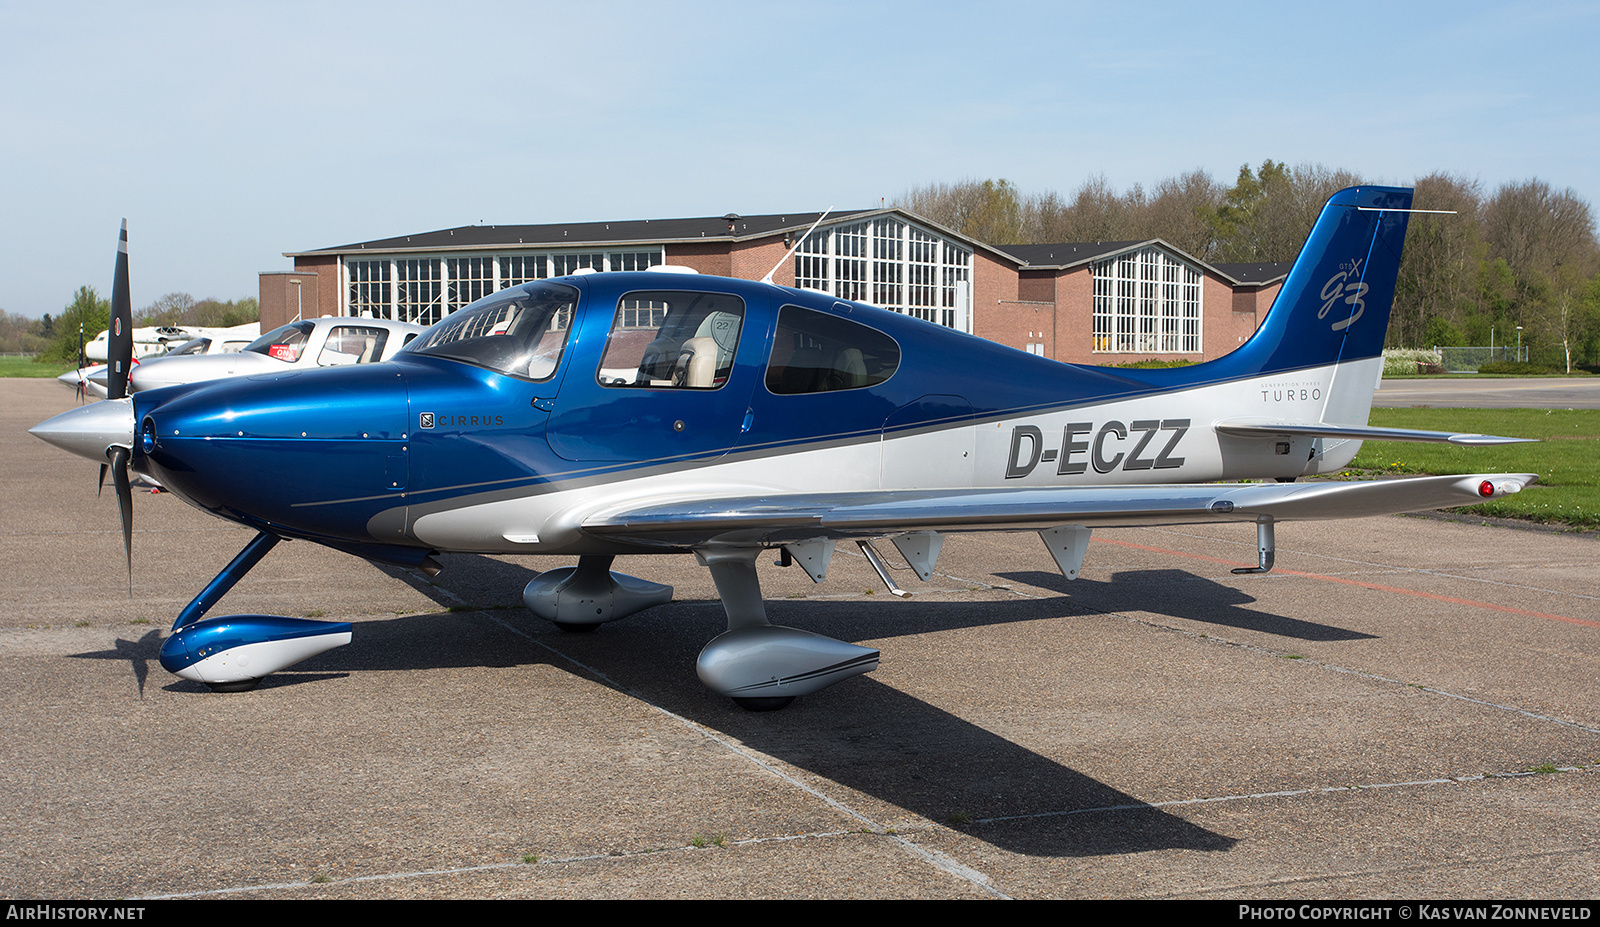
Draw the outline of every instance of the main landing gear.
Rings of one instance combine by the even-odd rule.
[[[877,667],[880,652],[797,629],[773,625],[767,620],[755,566],[760,548],[698,549],[695,556],[709,568],[726,612],[728,629],[706,645],[697,659],[697,673],[704,684],[750,711],[771,711],[785,707],[796,698]],[[565,631],[586,631],[671,600],[672,588],[610,571],[612,556],[581,556],[578,566],[548,571],[530,582],[523,593],[526,607]]]
[[[602,624],[630,616],[640,611],[672,600],[672,587],[610,571],[614,555],[581,555],[578,566],[560,568],[544,572],[526,586],[523,595],[525,605],[536,615],[552,622],[562,631],[578,633],[594,631]]]
[[[760,549],[697,549],[696,556],[709,567],[728,619],[728,630],[708,643],[697,659],[697,675],[710,689],[734,699],[741,707],[756,711],[776,710],[788,705],[796,697],[814,692],[850,677],[878,668],[880,652],[797,629],[773,625],[767,620],[755,566]]]

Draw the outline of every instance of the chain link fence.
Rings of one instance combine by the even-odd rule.
[[[1481,346],[1451,347],[1438,347],[1434,349],[1440,356],[1442,366],[1451,373],[1466,373],[1475,372],[1486,363],[1507,361],[1528,362],[1528,346],[1514,346],[1498,345],[1493,347]]]

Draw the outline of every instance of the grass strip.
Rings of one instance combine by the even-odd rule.
[[[1524,519],[1585,529],[1600,529],[1600,410],[1376,408],[1369,421],[1376,426],[1535,438],[1539,443],[1466,448],[1443,444],[1368,441],[1342,475],[1409,474],[1457,475],[1475,473],[1526,472],[1539,474],[1539,482],[1513,496],[1457,510],[1492,517]]]

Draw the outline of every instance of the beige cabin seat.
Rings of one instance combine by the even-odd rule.
[[[717,344],[714,338],[707,336],[699,336],[685,340],[675,365],[674,383],[691,388],[711,388],[715,386],[715,379],[717,355]]]
[[[833,388],[842,389],[853,389],[865,384],[867,377],[863,354],[859,349],[851,347],[839,352],[834,361],[835,378],[839,384]]]

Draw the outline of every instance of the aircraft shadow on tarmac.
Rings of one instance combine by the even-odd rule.
[[[748,713],[700,685],[693,664],[700,647],[726,627],[721,605],[716,599],[672,602],[586,635],[564,634],[520,607],[501,602],[466,610],[459,603],[523,584],[536,572],[490,558],[455,555],[450,570],[460,583],[429,585],[409,579],[451,611],[356,621],[356,643],[327,652],[263,680],[260,689],[307,684],[354,673],[456,667],[522,667],[545,664],[643,699],[794,767],[802,780],[808,773],[828,782],[827,793],[858,792],[1009,851],[1037,857],[1087,857],[1168,849],[1227,851],[1237,840],[1207,830],[926,702],[864,675],[798,701],[784,712]],[[1061,617],[1060,601],[1024,600],[989,605],[994,614],[977,614],[970,603],[902,602],[879,599],[864,607],[862,601],[772,601],[773,619],[844,639],[869,640],[994,623]],[[136,641],[118,640],[112,650],[78,654],[77,658],[128,661],[142,691],[165,632],[153,630]],[[206,697],[241,697],[210,694],[198,683],[172,679],[163,689]],[[508,678],[505,691],[516,689],[516,678]]]
[[[1163,614],[1180,619],[1310,641],[1344,641],[1370,639],[1373,635],[1243,607],[1257,600],[1234,588],[1179,569],[1131,571],[1116,573],[1109,582],[1080,578],[1069,582],[1057,573],[1042,571],[1023,571],[995,574],[1000,578],[1062,594],[1080,608],[1098,612],[1142,612]]]
[[[135,641],[129,641],[119,638],[115,641],[112,650],[89,652],[71,655],[77,659],[90,659],[128,662],[134,675],[140,698],[143,698],[151,666],[159,662],[159,652],[165,637],[161,630],[153,629]]]

